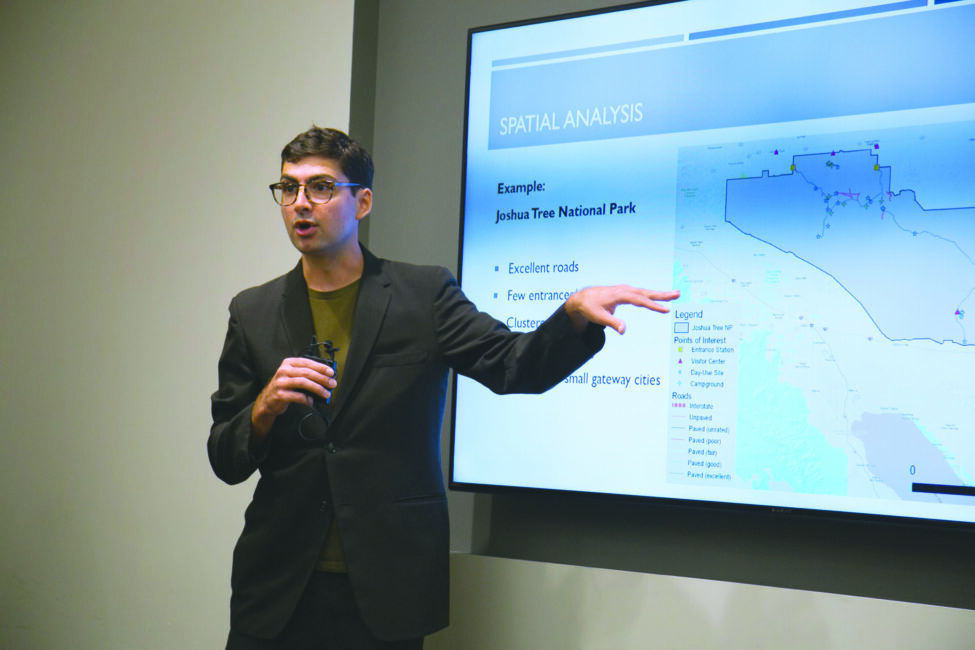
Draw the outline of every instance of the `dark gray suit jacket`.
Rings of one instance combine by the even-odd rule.
[[[448,625],[449,530],[440,455],[440,438],[449,367],[499,393],[545,391],[578,368],[603,345],[603,329],[592,326],[579,338],[561,307],[533,333],[516,334],[469,302],[448,270],[380,260],[363,248],[365,261],[346,364],[330,406],[331,424],[327,427],[304,406],[293,405],[276,420],[263,450],[250,450],[250,414],[254,400],[286,357],[295,356],[311,339],[314,329],[302,266],[266,284],[243,291],[231,301],[228,331],[219,363],[219,387],[212,397],[213,424],[208,441],[209,460],[216,475],[229,484],[241,483],[257,470],[261,473],[233,556],[231,623],[233,630],[263,638],[274,638],[288,621],[312,572],[331,523],[337,520],[351,583],[364,619],[377,638],[394,639],[424,636]]]

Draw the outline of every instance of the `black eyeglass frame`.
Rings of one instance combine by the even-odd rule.
[[[333,181],[325,178],[314,178],[304,183],[298,183],[294,181],[283,180],[269,185],[274,201],[281,206],[286,206],[294,204],[298,200],[299,193],[303,191],[308,202],[314,205],[322,205],[328,203],[334,195],[334,191],[336,187],[363,187],[363,185],[358,183]],[[329,189],[329,195],[327,199],[323,201],[317,201],[313,200],[307,189],[307,185],[312,183],[324,183]],[[285,185],[296,185],[298,189],[295,192],[294,198],[288,202],[283,202],[283,194]],[[278,191],[282,196],[282,200],[278,200]]]

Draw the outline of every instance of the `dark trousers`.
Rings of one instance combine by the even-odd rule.
[[[309,582],[292,618],[278,637],[271,640],[255,639],[230,630],[226,650],[422,650],[423,638],[400,641],[383,641],[375,638],[365,626],[355,601],[347,574],[323,572],[315,572]]]

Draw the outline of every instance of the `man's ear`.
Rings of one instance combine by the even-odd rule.
[[[373,195],[370,188],[360,188],[356,194],[357,208],[356,220],[360,220],[366,216],[371,212],[372,206]]]

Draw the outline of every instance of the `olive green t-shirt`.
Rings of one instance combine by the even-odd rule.
[[[341,379],[351,338],[351,332],[354,312],[359,290],[359,280],[338,290],[323,292],[308,290],[317,341],[331,341],[333,347],[338,349],[335,354],[336,370],[335,378],[337,382],[336,391],[342,391]],[[338,572],[346,572],[346,566],[340,541],[338,527],[334,518],[316,568],[321,571]]]

